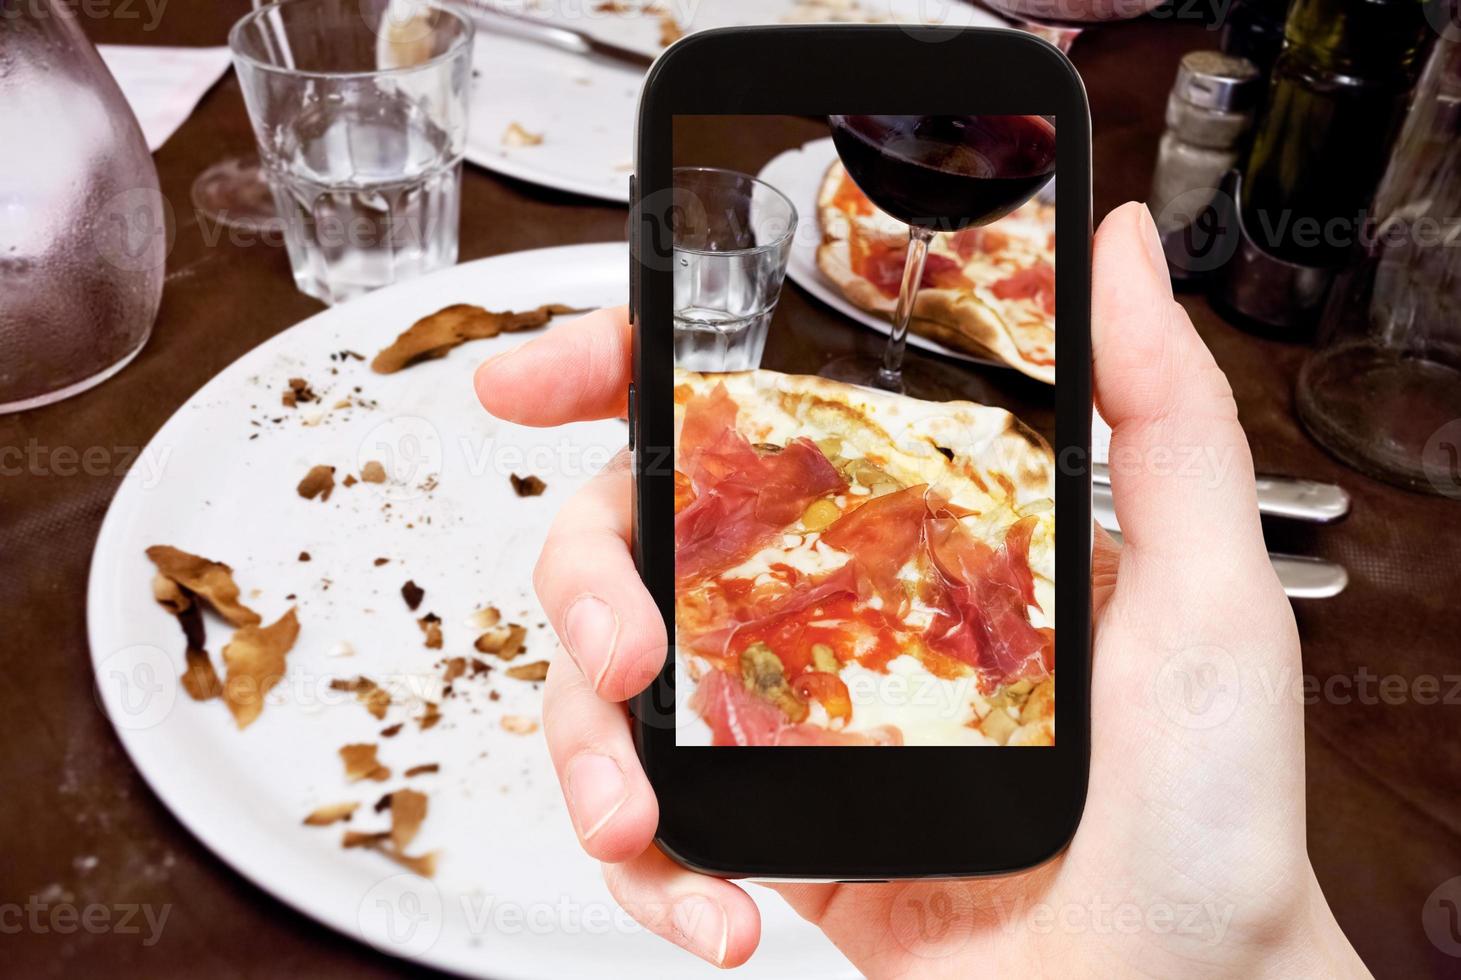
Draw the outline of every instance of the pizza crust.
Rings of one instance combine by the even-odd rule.
[[[922,288],[916,298],[910,330],[952,348],[981,357],[991,357],[1047,384],[1055,383],[1055,366],[1029,358],[1015,339],[1016,332],[1025,335],[1027,347],[1053,343],[1053,320],[1021,310],[1026,304],[1000,301],[976,285],[973,289]],[[897,300],[887,296],[852,269],[850,246],[852,219],[834,203],[846,170],[836,160],[824,175],[818,194],[818,213],[824,238],[816,253],[818,269],[857,307],[885,317],[891,317]],[[906,238],[906,227],[879,211],[860,226],[861,233],[901,247]]]

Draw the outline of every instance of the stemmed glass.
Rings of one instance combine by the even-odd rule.
[[[192,183],[190,195],[195,210],[222,225],[252,231],[276,231],[282,226],[258,154],[241,154],[222,159],[206,168]],[[250,0],[254,10],[264,6],[271,0]]]
[[[1053,175],[1056,161],[1054,117],[1023,115],[943,115],[873,116],[835,115],[828,117],[837,151],[852,181],[884,212],[909,225],[909,240],[892,327],[880,364],[858,355],[832,360],[820,373],[826,378],[899,391],[924,388],[915,377],[910,385],[903,363],[909,326],[929,246],[937,233],[992,223],[1029,201]]]

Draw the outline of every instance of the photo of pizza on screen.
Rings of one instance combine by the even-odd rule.
[[[681,746],[1049,746],[1055,741],[1055,465],[1048,441],[1054,389],[1054,202],[1035,198],[1054,174],[1054,122],[1047,117],[831,116],[821,123],[821,138],[783,149],[757,180],[695,153],[696,134],[732,125],[748,146],[819,134],[781,116],[676,124],[676,190],[690,195],[699,226],[676,239],[674,432],[676,741]],[[858,331],[882,324],[891,347],[868,366],[851,359],[778,353],[811,345],[776,340],[811,338],[813,313],[787,294],[820,274],[863,310],[858,275],[829,276],[827,251],[854,243],[854,260],[836,268],[870,270],[866,242],[878,241],[878,294],[893,310],[890,322],[820,309]],[[941,309],[982,325],[985,354],[1004,336],[1012,355],[999,361],[906,353],[896,333],[900,293],[910,288],[908,326],[925,330]],[[746,315],[707,312],[770,283],[780,287]],[[835,199],[856,207],[828,208],[828,154],[834,153]],[[1041,419],[1040,429],[1021,420],[1020,411]]]

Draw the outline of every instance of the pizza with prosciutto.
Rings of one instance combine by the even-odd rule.
[[[996,359],[1049,384],[1055,381],[1055,208],[1036,199],[990,225],[937,234],[930,246],[910,329],[954,349]],[[907,248],[908,226],[877,209],[837,161],[826,172],[817,199],[822,238],[817,254],[818,267],[853,304],[871,312],[891,318],[899,293]]]
[[[1043,440],[1004,410],[963,402],[929,402],[816,378],[758,371],[714,375],[677,371],[675,393],[676,626],[678,708],[695,719],[679,728],[679,744],[750,745],[1054,744],[1054,546],[1053,457]]]

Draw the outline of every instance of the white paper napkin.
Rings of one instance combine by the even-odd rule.
[[[230,64],[230,52],[226,46],[208,47],[171,47],[124,45],[99,45],[98,49],[104,62],[114,77],[138,119],[150,150],[156,151],[191,113],[204,94],[218,81]]]

